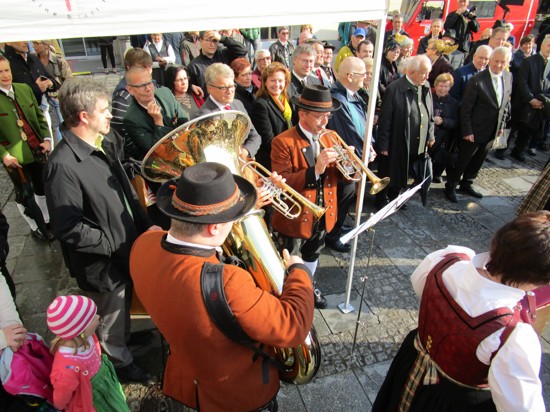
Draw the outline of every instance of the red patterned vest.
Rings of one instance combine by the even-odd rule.
[[[445,270],[453,264],[463,260],[470,260],[469,256],[462,254],[448,254],[428,275],[422,296],[419,317],[418,335],[423,346],[443,374],[457,382],[474,387],[487,387],[489,366],[479,361],[476,355],[476,350],[481,341],[493,333],[509,324],[514,317],[514,311],[506,307],[495,309],[476,317],[469,316],[454,300],[445,286],[442,277]]]

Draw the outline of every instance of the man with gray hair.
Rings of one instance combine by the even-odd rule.
[[[485,69],[489,61],[492,49],[489,45],[483,45],[478,47],[474,54],[472,63],[466,65],[458,68],[453,73],[453,79],[454,81],[453,86],[450,91],[450,95],[460,103],[466,89],[466,86],[470,78],[479,72]]]
[[[255,52],[255,61],[256,67],[252,74],[252,83],[258,90],[261,86],[261,75],[263,71],[271,63],[271,55],[268,49],[260,49]]]
[[[272,44],[269,48],[271,55],[271,60],[274,62],[279,62],[283,64],[288,68],[290,68],[290,60],[292,55],[294,51],[294,45],[289,41],[290,35],[290,30],[288,26],[277,26],[277,32],[278,40]]]
[[[418,55],[409,59],[406,70],[406,75],[388,85],[384,94],[378,125],[378,135],[376,141],[376,147],[378,155],[380,177],[390,177],[391,181],[388,187],[377,194],[375,202],[377,208],[381,208],[399,195],[401,189],[406,188],[409,174],[414,177],[415,182],[421,182],[423,177],[418,175],[416,165],[424,155],[425,149],[434,143],[434,126],[432,97],[429,85],[426,81],[431,69],[431,61],[424,55]],[[406,209],[406,204],[401,207]]]
[[[60,107],[66,128],[62,130],[63,138],[52,153],[43,174],[48,208],[51,216],[52,233],[60,242],[66,264],[71,276],[75,277],[78,285],[97,305],[97,313],[102,317],[96,333],[103,350],[111,359],[120,380],[145,383],[151,381],[151,376],[134,363],[133,357],[127,346],[131,340],[129,311],[133,288],[129,270],[129,255],[134,240],[144,231],[161,229],[151,222],[140,205],[121,164],[123,142],[121,136],[110,128],[109,94],[103,86],[89,78],[75,77],[66,80],[59,92]]]
[[[235,93],[234,72],[228,65],[221,63],[214,63],[206,69],[204,76],[207,90],[209,95],[197,113],[197,117],[216,112],[227,110],[236,110],[247,114],[246,110],[243,104],[240,100],[235,99]],[[244,159],[255,156],[261,144],[261,137],[251,123],[251,129],[240,150],[240,156]]]
[[[447,167],[447,180],[444,193],[447,199],[453,203],[457,203],[455,188],[460,183],[458,191],[476,198],[483,198],[482,194],[473,189],[472,185],[479,172],[496,137],[501,135],[509,116],[512,85],[512,74],[506,70],[511,58],[511,51],[506,47],[499,47],[493,50],[489,62],[489,68],[473,76],[468,82],[465,93],[462,99],[460,113],[461,135],[458,145],[458,159],[456,167]]]
[[[320,80],[314,75],[312,73],[317,57],[317,53],[311,44],[304,44],[296,47],[292,56],[292,63],[291,82],[288,89],[289,97],[299,97],[301,94],[305,85],[317,85],[321,84]]]

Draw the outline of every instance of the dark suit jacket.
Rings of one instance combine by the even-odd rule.
[[[289,97],[300,96],[303,90],[303,86],[300,80],[292,72],[291,77],[291,81],[289,85],[288,92]],[[321,84],[316,75],[310,74],[307,78],[307,84],[312,85],[316,85]]]
[[[502,105],[498,105],[495,91],[493,86],[489,69],[486,69],[472,77],[468,82],[465,93],[462,99],[460,116],[461,124],[461,137],[474,134],[475,143],[486,143],[495,138],[497,131],[504,128],[510,109],[510,100],[512,85],[512,74],[504,70],[502,77],[503,83],[503,92]]]
[[[256,155],[256,160],[271,171],[271,143],[274,137],[288,129],[288,125],[281,110],[270,96],[264,95],[256,100],[253,105],[251,118],[256,129],[260,135],[262,140],[261,146]]]
[[[248,151],[251,157],[254,157],[258,151],[260,147],[262,140],[260,136],[256,130],[253,124],[251,124],[251,128],[247,138],[242,146]],[[208,97],[197,113],[197,117],[216,112],[220,111],[219,107],[216,104],[210,97]],[[231,110],[235,110],[247,114],[247,112],[242,102],[238,100],[232,100],[234,101],[230,104]]]
[[[99,292],[110,291],[122,284],[131,282],[129,271],[129,256],[132,245],[137,236],[152,225],[140,204],[120,163],[120,159],[123,145],[122,137],[112,130],[105,136],[102,143],[103,152],[96,149],[82,140],[71,131],[66,129],[62,131],[63,139],[52,152],[43,174],[47,205],[51,216],[52,231],[56,239],[60,241],[64,258],[70,274],[76,278],[79,287],[84,290]]]
[[[537,127],[543,119],[543,111],[531,107],[529,103],[532,99],[537,99],[543,102],[550,102],[550,81],[543,78],[545,67],[544,58],[538,53],[523,60],[517,76],[514,80],[515,88],[513,103],[514,116],[517,116],[519,122],[530,124],[531,128]]]

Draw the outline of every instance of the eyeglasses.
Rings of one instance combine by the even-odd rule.
[[[361,77],[365,77],[367,74],[367,72],[362,73],[358,73],[352,72],[347,74],[351,74],[353,76]]]
[[[219,42],[219,40],[215,39],[203,39],[203,41],[214,44],[218,44]]]
[[[143,91],[146,90],[149,86],[153,85],[153,81],[151,79],[150,81],[143,83],[135,85],[129,84],[128,85],[129,87],[136,88]]]
[[[287,31],[282,31],[280,32],[279,33],[279,34],[284,35],[289,35],[289,32]]]
[[[235,85],[227,86],[218,86],[211,84],[208,85],[212,87],[213,87],[219,90],[223,93],[225,93],[229,91],[233,91],[236,87]]]
[[[329,112],[325,113],[314,114],[314,113],[310,111],[306,111],[306,113],[317,119],[317,121],[322,121],[320,120],[326,119],[327,120],[331,118],[333,114]]]

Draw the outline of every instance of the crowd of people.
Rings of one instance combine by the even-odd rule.
[[[123,410],[125,404],[120,382],[152,383],[152,376],[134,362],[129,346],[148,342],[150,334],[130,334],[130,305],[134,290],[171,349],[164,376],[163,392],[190,409],[276,411],[279,382],[274,347],[294,347],[304,341],[313,323],[313,308],[324,309],[328,304],[314,279],[323,246],[349,254],[351,247],[339,239],[352,228],[345,222],[359,186],[356,184],[357,172],[340,166],[343,158],[359,157],[390,183],[375,195],[375,206],[382,209],[410,185],[445,181],[444,195],[450,202],[458,202],[457,192],[480,199],[483,195],[473,187],[475,180],[492,147],[497,158],[504,158],[506,144],[515,146],[510,154],[519,163],[539,150],[547,150],[547,120],[550,119],[550,36],[535,51],[533,35],[520,39],[517,51],[504,21],[495,25],[489,38],[470,43],[470,34],[480,30],[466,0],[445,21],[434,19],[429,33],[416,46],[404,29],[402,16],[391,17],[391,28],[379,36],[384,46],[378,84],[372,84],[377,27],[368,21],[341,23],[338,30],[341,47],[315,38],[311,25],[302,25],[296,44],[290,39],[290,27],[276,27],[277,40],[266,50],[259,43],[259,28],[149,34],[124,55],[125,74],[111,95],[92,78],[72,77],[67,64],[47,40],[33,42],[36,55],[30,53],[27,42],[7,43],[0,58],[0,155],[14,185],[17,205],[33,236],[47,242],[55,238],[61,245],[66,265],[85,296],[58,297],[48,309],[48,326],[57,337],[52,344],[51,407],[68,410]],[[442,396],[453,392],[452,403],[498,406],[502,410],[539,410],[541,399],[537,361],[541,355],[524,323],[515,328],[515,304],[524,293],[549,282],[550,221],[546,211],[520,217],[497,233],[489,256],[453,246],[430,255],[413,274],[413,285],[422,298],[421,314],[445,300],[451,307],[466,313],[462,333],[481,315],[498,311],[490,326],[481,331],[463,347],[440,346],[472,362],[473,379],[457,372],[455,361],[430,355],[431,340],[450,332],[431,314],[408,336],[375,404],[375,410],[424,410],[437,395],[406,380],[408,373],[425,373],[428,366],[412,365],[417,357],[429,358],[431,384],[437,382],[437,373],[446,381]],[[270,178],[280,187],[283,183],[326,212],[316,217],[306,206],[296,218],[283,214],[266,199],[266,190],[211,159],[188,168],[164,184],[142,177],[140,186],[132,178],[152,146],[180,126],[205,115],[224,117],[224,110],[248,114],[250,127],[235,155],[244,161],[254,159],[271,172]],[[219,251],[237,221],[254,208],[264,208],[263,221],[286,269],[283,293],[274,294],[262,289],[250,277],[248,263],[224,258]],[[244,345],[214,319],[204,291],[206,279],[221,285],[224,305],[248,343]],[[26,341],[25,330],[13,304],[7,306],[2,345],[16,352]],[[502,364],[527,345],[537,355],[529,360],[529,376],[505,377]],[[482,297],[463,297],[472,288],[466,281],[451,281],[448,272],[462,274],[495,291],[483,309],[468,310]],[[510,273],[507,240],[524,248],[536,240],[539,250],[522,261],[525,266]],[[0,282],[0,294],[16,298],[13,279],[2,269],[5,283]],[[492,389],[520,383],[520,388],[511,395],[504,390],[476,396],[489,383]],[[102,38],[102,58],[106,73],[113,38]],[[378,90],[373,124],[366,124],[372,89]],[[192,309],[176,314],[169,309],[185,301]],[[548,193],[537,204],[548,210]],[[22,406],[2,390],[0,394],[15,405]],[[444,282],[444,292],[432,286]],[[476,348],[483,345],[483,355],[476,355]],[[364,144],[368,135],[373,135],[369,147]],[[539,237],[526,241],[536,229]],[[491,359],[499,366],[490,371]]]

